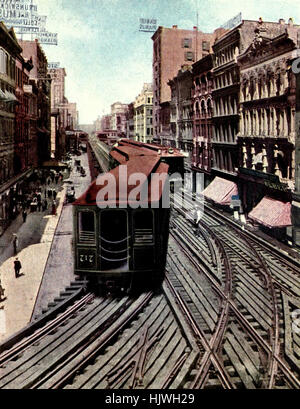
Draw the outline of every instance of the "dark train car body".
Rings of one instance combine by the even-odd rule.
[[[118,166],[106,173],[99,176],[90,186],[86,192],[73,203],[74,229],[73,241],[75,256],[75,273],[88,278],[90,282],[102,289],[127,289],[138,291],[156,287],[160,284],[164,277],[167,250],[170,209],[163,206],[163,200],[164,194],[168,194],[168,165],[162,162],[155,153],[147,156],[130,154],[125,162],[127,166]],[[138,171],[146,176],[143,181],[133,184],[132,180]],[[115,182],[108,183],[111,177]],[[159,178],[153,179],[153,174]]]

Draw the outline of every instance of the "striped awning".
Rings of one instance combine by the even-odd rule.
[[[238,189],[236,183],[219,177],[215,177],[215,178],[206,189],[202,192],[205,198],[209,199],[221,205],[230,205],[232,196],[237,195],[238,193]]]
[[[284,202],[277,200],[271,198],[266,196],[261,200],[253,210],[249,213],[248,217],[256,222],[265,226],[269,228],[280,228],[292,225],[291,224],[291,202]]]

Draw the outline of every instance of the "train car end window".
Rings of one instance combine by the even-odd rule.
[[[95,217],[94,212],[90,211],[80,211],[78,214],[78,221],[79,241],[81,242],[85,242],[90,243],[95,242]]]

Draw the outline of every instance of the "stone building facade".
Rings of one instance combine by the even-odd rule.
[[[135,140],[142,142],[151,142],[153,137],[153,101],[152,83],[144,83],[141,93],[136,97],[134,104],[134,128]]]
[[[126,114],[126,137],[130,139],[134,139],[135,137],[135,132],[134,113],[134,102],[130,102],[132,103],[128,104],[128,108]]]
[[[297,39],[290,38],[287,31],[272,39],[268,37],[268,31],[262,31],[257,27],[255,39],[245,52],[238,57],[241,77],[240,108],[240,129],[238,141],[240,164],[240,175],[244,210],[248,213],[265,194],[290,199],[288,192],[294,189],[295,163],[295,129],[296,89],[295,76],[289,67],[293,51],[296,47]],[[252,170],[249,175],[248,169]]]
[[[106,115],[102,116],[101,120],[100,131],[102,131],[109,130],[111,127],[111,115],[107,114],[109,115]]]
[[[195,171],[204,173],[205,177],[205,184],[207,184],[211,179],[210,175],[212,162],[212,147],[211,143],[212,137],[212,126],[213,103],[212,97],[213,83],[212,71],[213,63],[212,54],[207,55],[193,65],[193,87],[192,91],[193,117],[193,146],[192,169]]]
[[[126,135],[126,114],[128,107],[128,105],[120,102],[115,102],[115,103],[111,105],[111,112],[110,116],[111,116],[110,128],[111,130],[115,130],[119,133]]]
[[[240,123],[240,113],[239,109],[241,85],[240,80],[240,68],[237,62],[238,57],[246,51],[257,35],[257,29],[261,32],[267,32],[268,38],[272,39],[283,33],[287,30],[292,36],[297,35],[297,26],[294,25],[291,19],[287,25],[281,18],[279,22],[264,22],[260,18],[258,21],[250,20],[243,20],[238,26],[226,33],[214,43],[213,48],[214,53],[213,68],[214,82],[213,99],[214,103],[213,120],[214,127],[213,140],[213,159],[214,165],[212,170],[217,175],[234,180],[237,178],[239,164],[237,139]]]

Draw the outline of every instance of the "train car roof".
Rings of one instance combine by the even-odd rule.
[[[113,147],[114,148],[110,151],[110,155],[119,163],[122,164],[129,160],[130,158],[140,156],[157,156],[157,153],[148,149],[129,146],[127,145],[120,145]]]
[[[73,202],[73,205],[88,206],[103,205],[108,207],[115,204],[117,208],[119,204],[126,207],[136,203],[141,204],[148,203],[149,208],[152,203],[157,203],[161,198],[164,187],[168,177],[168,171],[169,165],[160,161],[159,156],[137,156],[132,158],[123,166],[118,166],[110,171],[97,177],[97,178],[81,196]],[[141,184],[134,179],[137,173],[147,176]],[[141,198],[139,192],[145,188],[145,195]],[[159,176],[153,179],[152,176],[154,174]],[[108,184],[109,179],[113,181]]]
[[[148,143],[133,141],[129,139],[120,139],[118,143],[118,147],[123,146],[130,146],[134,147],[139,150],[142,149],[144,152],[144,150],[156,153],[162,157],[185,157],[180,151],[179,149],[165,146]]]

